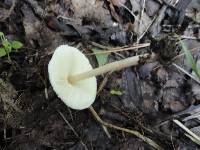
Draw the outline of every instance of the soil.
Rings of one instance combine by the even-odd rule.
[[[94,68],[98,66],[97,55],[89,55],[94,47],[100,51],[113,50],[108,56],[107,63],[123,59],[135,55],[147,53],[156,55],[155,59],[148,62],[144,60],[137,66],[110,73],[97,77],[98,81],[99,92],[92,106],[102,120],[113,125],[139,132],[142,136],[147,137],[160,146],[156,149],[173,149],[185,150],[200,149],[199,145],[186,136],[185,131],[172,121],[176,118],[180,121],[197,135],[200,136],[200,89],[199,80],[183,53],[180,39],[187,45],[187,49],[191,52],[197,65],[200,69],[200,0],[179,1],[157,0],[54,0],[0,0],[0,30],[8,41],[20,41],[24,46],[17,51],[10,52],[11,62],[7,56],[0,57],[0,149],[5,150],[97,150],[116,150],[155,149],[151,144],[128,132],[117,130],[98,121],[90,109],[76,110],[71,109],[58,98],[49,81],[48,74],[48,64],[56,47],[63,44],[67,44],[79,48],[87,56]],[[134,49],[130,48],[136,45],[150,42],[150,46]],[[0,40],[0,48],[3,48],[3,44]],[[121,50],[115,52],[116,48]],[[180,67],[188,73],[183,72]],[[129,48],[131,50],[122,50]],[[114,95],[111,91],[115,91]]]

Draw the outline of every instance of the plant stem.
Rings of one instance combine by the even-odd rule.
[[[152,56],[153,55],[147,54],[142,54],[144,55],[139,55],[127,58],[119,61],[113,62],[97,68],[93,69],[89,71],[85,72],[75,75],[69,76],[68,81],[69,79],[69,82],[73,84],[74,83],[79,81],[82,80],[95,76],[101,75],[107,72],[111,71],[115,71],[120,70],[124,68],[137,65],[141,62],[143,62],[148,58]]]

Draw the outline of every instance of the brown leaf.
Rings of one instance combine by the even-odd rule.
[[[96,0],[73,0],[71,1],[73,8],[73,13],[74,11],[73,18],[73,19],[77,21],[77,25],[79,22],[80,26],[84,20],[85,19],[87,18],[88,21],[97,25],[102,25],[107,27],[112,25],[113,23],[112,19],[110,15],[110,13],[108,9],[104,8],[104,3],[105,2],[101,1],[96,2]],[[64,16],[67,17],[69,16]]]
[[[122,19],[116,12],[113,4],[111,2],[109,5],[112,17],[118,22],[121,24],[122,23]]]
[[[141,36],[145,31],[151,23],[152,21],[150,17],[144,12],[143,13],[143,14],[140,18],[139,15],[134,15],[136,16],[135,20],[136,20],[134,24],[134,31],[137,35]],[[140,0],[131,0],[132,10],[133,13],[137,13],[135,12],[140,13],[142,10],[142,3],[141,5]]]
[[[120,6],[126,2],[127,1],[125,0],[107,0],[115,6],[122,7]]]

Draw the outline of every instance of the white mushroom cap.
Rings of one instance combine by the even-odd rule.
[[[55,51],[50,61],[48,66],[48,70],[50,82],[54,90],[58,96],[65,104],[71,108],[80,110],[83,109],[90,107],[94,101],[96,96],[97,86],[97,84],[96,77],[92,77],[87,79],[76,82],[74,84],[70,84],[68,81],[68,77],[74,75],[88,71],[92,69],[92,66],[91,66],[87,57],[77,49],[73,47],[66,45],[60,45]]]

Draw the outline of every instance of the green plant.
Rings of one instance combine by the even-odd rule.
[[[123,95],[123,91],[119,90],[117,90],[111,89],[110,92],[111,95],[114,95],[119,96]]]
[[[108,61],[108,58],[109,54],[98,54],[99,53],[97,52],[102,52],[102,51],[96,48],[92,48],[91,50],[95,53],[97,53],[97,54],[95,54],[97,61],[99,66],[105,65]]]
[[[17,50],[23,47],[23,44],[21,42],[17,41],[11,41],[11,42],[6,39],[3,32],[0,32],[0,40],[2,47],[0,47],[0,57],[6,56],[6,55],[8,56],[8,60],[11,61],[10,56],[9,54],[13,51],[19,51]]]
[[[198,68],[196,63],[191,53],[187,48],[187,47],[184,42],[180,40],[181,45],[184,52],[185,53],[188,64],[190,65],[192,69],[195,73],[198,78],[200,79],[200,72],[199,68]]]

